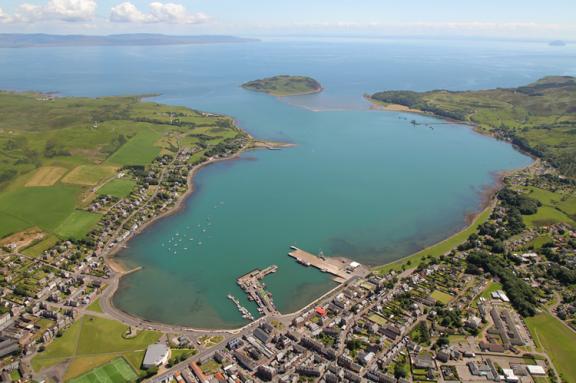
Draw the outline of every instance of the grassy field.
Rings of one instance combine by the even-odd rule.
[[[133,338],[127,339],[123,337],[129,327],[119,322],[89,315],[85,315],[77,321],[58,338],[47,347],[45,351],[38,354],[32,360],[32,366],[36,372],[44,368],[58,364],[66,360],[70,360],[70,367],[73,371],[67,372],[67,376],[77,376],[93,368],[99,363],[104,363],[116,356],[121,355],[131,362],[138,363],[144,351],[148,345],[157,342],[161,334],[153,331],[143,331]],[[139,365],[133,367],[139,368]]]
[[[104,365],[95,368],[90,371],[89,372],[69,381],[72,383],[117,383],[132,382],[138,377],[127,361],[120,357],[121,358],[116,358]]]
[[[536,226],[547,225],[557,223],[568,223],[576,226],[575,218],[576,206],[576,196],[546,190],[535,187],[527,187],[522,189],[528,196],[541,202],[542,206],[538,208],[537,213],[532,215],[524,216],[523,219],[526,225],[531,226]]]
[[[155,145],[157,141],[161,138],[161,134],[151,130],[143,130],[125,144],[107,160],[108,163],[122,165],[144,165],[149,163],[160,154],[160,147]]]
[[[35,257],[40,255],[46,250],[52,247],[59,241],[59,237],[55,235],[49,235],[43,239],[39,242],[32,245],[22,251],[26,255]]]
[[[488,220],[492,211],[492,207],[490,206],[481,212],[468,227],[450,237],[445,240],[438,243],[409,256],[388,264],[381,266],[379,266],[374,269],[377,273],[384,274],[388,273],[393,270],[398,271],[402,269],[402,267],[408,267],[408,262],[410,262],[410,267],[416,267],[418,263],[428,255],[435,257],[445,254],[462,243],[465,242],[470,235],[475,232],[480,225]]]
[[[62,182],[72,184],[87,186],[93,186],[98,184],[102,181],[115,175],[118,167],[110,166],[82,165],[75,168],[66,175],[62,180]]]
[[[87,310],[95,312],[102,313],[103,311],[100,305],[100,298],[97,298],[95,301],[90,304],[87,308]]]
[[[43,166],[36,171],[30,179],[26,182],[25,186],[29,187],[38,186],[51,186],[55,184],[68,170],[66,168],[55,166]]]
[[[576,126],[576,111],[573,107],[576,103],[576,78],[567,76],[550,76],[521,87],[508,89],[502,88],[487,90],[458,92],[454,91],[438,90],[423,92],[401,91],[386,91],[373,94],[371,99],[387,104],[396,104],[455,120],[474,123],[480,131],[496,133],[502,137],[509,138],[514,144],[535,155],[543,158],[556,166],[564,174],[571,177],[576,177],[576,136],[573,131]]]
[[[315,80],[309,77],[301,76],[293,76],[282,75],[261,79],[248,82],[242,85],[243,88],[254,91],[267,93],[276,96],[284,96],[299,95],[313,93],[320,91],[322,88],[320,84]]]
[[[80,189],[76,186],[58,184],[51,187],[26,187],[0,194],[0,237],[3,237],[11,233],[19,231],[26,227],[37,226],[49,232],[54,231],[74,210],[77,199],[80,193]]]
[[[525,319],[527,325],[538,348],[545,350],[551,358],[554,365],[567,382],[576,382],[576,363],[574,363],[574,357],[576,354],[576,332],[571,330],[559,320],[547,312],[544,312],[532,317]]]
[[[446,304],[453,300],[454,297],[449,294],[446,293],[438,290],[436,290],[432,292],[431,297],[432,298],[441,303]]]
[[[161,152],[173,154],[179,148],[187,148],[198,153],[196,160],[200,162],[205,159],[204,153],[219,145],[226,145],[231,139],[245,134],[237,128],[229,117],[203,113],[188,108],[141,101],[139,97],[102,97],[98,98],[52,97],[35,93],[0,92],[0,220],[0,238],[36,225],[46,232],[53,233],[62,224],[61,235],[76,235],[65,220],[78,208],[85,206],[98,195],[91,190],[116,174],[118,168],[125,165],[149,165]],[[102,187],[100,193],[108,193],[120,198],[128,195],[134,186],[130,180],[113,180]],[[79,218],[76,213],[68,219],[73,222]]]
[[[82,239],[95,227],[102,217],[100,214],[92,213],[81,210],[75,210],[55,229],[55,233],[59,236],[66,239]]]
[[[119,198],[123,198],[128,196],[134,188],[136,186],[136,182],[133,180],[125,178],[119,179],[114,179],[108,182],[98,189],[97,193],[100,195],[108,195],[113,196]]]

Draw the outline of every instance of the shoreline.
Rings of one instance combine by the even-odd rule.
[[[107,294],[107,302],[112,310],[120,312],[125,316],[149,326],[162,326],[185,329],[187,331],[235,333],[259,321],[261,318],[238,328],[219,328],[211,329],[187,327],[186,326],[157,323],[124,311],[113,304],[112,299],[119,287],[120,280],[125,276],[142,268],[138,267],[130,269],[116,257],[119,252],[126,247],[127,243],[159,220],[180,212],[189,196],[195,191],[194,176],[203,168],[217,162],[238,159],[241,154],[250,150],[262,149],[275,150],[296,146],[295,144],[254,140],[251,135],[247,133],[251,141],[248,145],[229,157],[223,158],[210,159],[193,167],[188,174],[186,192],[181,195],[173,206],[167,211],[153,218],[139,227],[130,237],[119,243],[104,256],[106,262],[115,274],[116,282],[108,287],[114,290]],[[465,214],[465,225],[450,236],[417,251],[393,261],[371,267],[372,272],[380,273],[401,267],[407,263],[420,258],[431,249],[448,243],[471,230],[476,230],[482,218],[490,215],[496,204],[496,192],[501,189],[504,179],[511,174],[534,166],[540,161],[533,156],[529,155],[535,161],[526,167],[492,173],[493,182],[478,192],[481,200],[480,208],[470,213]],[[416,110],[402,106],[374,105],[377,101],[365,96],[375,107],[372,109],[388,111],[411,113],[435,117],[456,124],[469,126],[476,133],[498,139],[498,137],[478,131],[474,124],[452,120],[426,112]],[[319,300],[339,289],[343,285],[339,285],[295,311],[291,313],[281,314],[280,317],[286,317],[294,315],[309,307]],[[511,145],[517,150],[524,154],[528,154]],[[311,93],[320,93],[321,89]],[[450,246],[453,249],[458,244]],[[279,97],[290,97],[288,96],[275,96]]]
[[[159,220],[170,216],[179,212],[184,208],[184,204],[187,199],[196,189],[194,182],[194,176],[203,168],[212,164],[229,160],[237,160],[240,155],[248,151],[260,149],[277,150],[296,146],[295,144],[289,143],[255,140],[247,133],[252,142],[232,155],[225,158],[213,158],[196,165],[190,170],[187,176],[187,190],[181,195],[180,195],[174,205],[166,211],[152,218],[140,226],[126,239],[116,244],[113,248],[106,252],[103,256],[107,264],[114,272],[122,275],[131,272],[131,269],[127,268],[117,256],[120,251],[126,248],[129,242]]]

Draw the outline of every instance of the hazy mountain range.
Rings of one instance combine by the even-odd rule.
[[[157,34],[142,34],[124,34],[100,36],[94,35],[62,35],[40,34],[0,34],[0,48],[36,47],[53,46],[120,46],[175,45],[202,44],[233,43],[237,43],[254,42],[259,40],[232,36],[220,35],[177,36]]]

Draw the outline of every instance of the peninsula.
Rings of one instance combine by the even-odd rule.
[[[322,86],[318,81],[310,77],[302,76],[279,75],[271,77],[255,80],[242,84],[242,87],[249,90],[266,93],[275,96],[293,96],[317,93],[322,91]]]
[[[574,132],[576,128],[576,78],[569,76],[548,76],[528,85],[515,88],[503,88],[475,91],[458,91],[436,90],[425,92],[401,91],[384,91],[376,93],[368,98],[376,104],[390,110],[428,113],[444,118],[474,125],[477,131],[509,141],[522,150],[534,156],[544,159],[566,176],[576,177],[576,136]]]

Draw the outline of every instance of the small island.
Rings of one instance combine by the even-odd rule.
[[[301,76],[279,75],[277,76],[250,81],[242,84],[243,88],[253,91],[266,93],[275,96],[283,97],[284,96],[290,96],[303,95],[321,92],[323,89],[320,83],[311,77]]]

